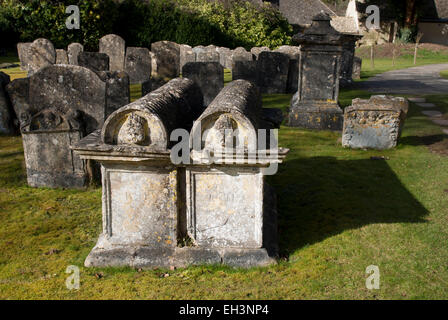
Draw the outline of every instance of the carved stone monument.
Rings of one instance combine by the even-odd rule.
[[[330,17],[325,14],[318,14],[313,20],[311,27],[307,28],[304,33],[300,33],[294,36],[293,40],[296,44],[301,46],[301,57],[299,65],[299,74],[298,91],[292,98],[288,120],[289,126],[317,129],[341,130],[343,121],[343,113],[338,104],[339,90],[339,82],[341,70],[341,57],[343,49],[342,45],[344,40],[344,35],[335,30],[330,24]]]
[[[114,102],[106,95],[115,91],[109,79],[101,79],[98,74],[84,67],[68,65],[52,65],[41,69],[29,78],[16,79],[6,87],[19,120],[23,141],[28,184],[34,187],[84,187],[89,179],[86,163],[71,151],[69,146],[78,141],[85,135],[101,127],[107,114],[108,103]]]
[[[393,148],[397,145],[408,109],[408,102],[405,98],[385,96],[372,96],[369,100],[355,99],[352,102],[352,106],[345,108],[344,119],[344,126],[343,130],[342,143],[344,147],[367,149],[368,148],[383,150]]]

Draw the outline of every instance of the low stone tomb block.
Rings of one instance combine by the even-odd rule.
[[[399,98],[383,96],[373,96],[370,100],[354,99],[350,107],[345,108],[342,142],[344,147],[367,149],[368,148],[380,150],[394,148],[398,142],[407,112],[408,104],[406,98]]]

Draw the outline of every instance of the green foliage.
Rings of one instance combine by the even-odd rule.
[[[96,50],[99,38],[108,33],[115,33],[121,35],[129,46],[148,46],[154,41],[167,40],[189,44],[193,46],[213,44],[230,47],[242,46],[248,48],[255,46],[267,46],[273,48],[291,42],[292,28],[279,12],[267,3],[259,8],[245,1],[233,0],[224,5],[220,2],[210,2],[206,0],[153,0],[149,1],[131,0],[118,1],[110,0],[66,0],[62,1],[16,0],[0,0],[0,31],[4,34],[8,32],[19,35],[21,41],[31,41],[40,37],[48,38],[58,47],[64,47],[73,42],[83,43],[87,50]],[[68,30],[64,24],[68,16],[65,12],[65,8],[72,4],[80,6],[81,30]]]
[[[405,28],[400,29],[399,34],[399,38],[402,43],[411,43],[415,42],[417,30],[417,28],[409,28],[405,27]]]

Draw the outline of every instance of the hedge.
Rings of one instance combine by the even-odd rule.
[[[192,46],[213,44],[232,48],[242,46],[248,49],[254,46],[266,46],[274,48],[291,42],[292,28],[279,12],[268,3],[259,6],[243,0],[229,0],[225,2],[204,0],[126,0],[122,1],[110,0],[68,0],[64,1],[16,0],[0,0],[0,32],[2,36],[2,46],[14,44],[18,41],[32,41],[37,38],[42,37],[49,39],[60,49],[72,42],[80,42],[89,50],[97,50],[98,40],[106,34],[115,33],[123,37],[128,46],[142,46],[149,47],[152,42],[167,40],[188,44]],[[82,27],[78,30],[68,30],[64,24],[68,16],[65,12],[66,5],[79,5]]]

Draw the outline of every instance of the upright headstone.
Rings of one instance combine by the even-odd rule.
[[[200,88],[204,98],[204,105],[208,106],[218,94],[224,86],[224,70],[219,62],[190,62],[185,65],[182,70],[182,76],[189,79],[193,80]]]
[[[129,77],[131,83],[142,83],[150,79],[151,75],[152,61],[149,49],[141,47],[127,47],[126,53],[125,70]]]
[[[56,62],[56,52],[54,47],[52,43],[48,40],[43,38],[35,39],[31,44],[27,44],[19,43],[18,46],[19,56],[21,60],[21,65],[28,74],[31,75],[36,72],[40,69]]]
[[[157,64],[157,69],[156,71],[158,76],[164,78],[174,78],[179,76],[180,72],[180,48],[179,44],[173,42],[167,41],[160,41],[151,44],[151,51],[155,56]]]
[[[216,46],[211,45],[196,51],[196,62],[219,62],[220,60],[219,54],[216,50]]]
[[[105,116],[108,116],[121,107],[130,103],[130,82],[128,74],[123,71],[103,71],[98,73],[99,77],[106,82],[106,109]]]
[[[271,50],[267,47],[252,47],[250,51],[255,58],[256,59],[258,59],[259,54],[262,52],[266,51],[270,51]]]
[[[101,131],[95,132],[74,146],[74,150],[84,159],[91,159],[99,161],[102,167],[103,201],[103,231],[97,243],[86,259],[85,265],[89,267],[122,266],[142,267],[161,266],[165,267],[187,265],[191,262],[199,263],[193,259],[196,255],[204,257],[211,256],[206,251],[190,253],[189,247],[181,248],[179,233],[183,227],[179,217],[184,207],[179,193],[183,187],[184,171],[172,163],[170,157],[171,145],[170,138],[172,131],[181,128],[189,130],[195,117],[203,110],[202,96],[198,87],[192,80],[178,78],[132,103],[121,108],[108,117]]]
[[[352,78],[355,79],[361,79],[362,60],[361,58],[355,56],[353,59],[353,71]]]
[[[220,62],[222,66],[226,69],[232,69],[232,50],[228,49],[230,48],[221,47],[217,47],[216,50],[218,53],[220,58]]]
[[[265,51],[260,53],[257,61],[258,77],[257,83],[260,89],[261,93],[276,94],[286,93],[288,77],[289,65],[289,57],[285,54],[278,52],[273,52]]]
[[[246,80],[252,82],[253,84],[257,84],[258,78],[258,74],[257,61],[238,61],[238,60],[233,62],[232,68],[232,80]]]
[[[89,177],[86,163],[71,151],[70,145],[80,140],[85,133],[90,133],[101,127],[105,118],[106,110],[106,83],[100,79],[98,75],[89,69],[77,66],[65,65],[52,65],[41,69],[29,78],[15,80],[7,86],[8,92],[12,98],[13,106],[20,122],[20,129],[23,141],[28,184],[34,187],[84,187]]]
[[[67,51],[69,64],[72,65],[78,65],[78,57],[80,53],[84,51],[84,46],[79,43],[70,43],[72,44],[68,45]]]
[[[196,61],[196,57],[195,54],[192,49],[191,46],[183,44],[184,45],[180,45],[180,71],[186,63],[190,62],[194,62]]]
[[[288,121],[289,126],[319,129],[341,130],[343,122],[343,113],[338,104],[339,90],[339,83],[341,68],[341,60],[343,39],[344,35],[335,30],[330,24],[330,17],[322,13],[313,18],[313,22],[311,26],[302,33],[295,35],[292,40],[298,45],[301,45],[301,57],[299,65],[299,73],[298,92],[292,97]]]
[[[242,47],[238,47],[232,51],[232,62],[237,61],[250,61],[254,60],[253,57],[252,53],[246,51],[246,49]]]
[[[99,52],[107,54],[109,57],[109,67],[110,71],[123,71],[125,64],[125,49],[126,51],[125,41],[123,38],[115,34],[109,34],[99,39]]]
[[[13,133],[13,116],[10,103],[9,98],[5,89],[6,85],[10,84],[10,76],[0,71],[0,133],[9,134]]]
[[[345,108],[344,119],[344,124],[342,140],[342,145],[345,147],[366,149],[367,148],[378,149],[380,150],[393,148],[397,145],[408,109],[408,102],[405,98],[384,96],[372,96],[369,100],[355,99],[352,102],[352,106]]]
[[[19,42],[17,45],[17,49],[18,55],[20,62],[20,66],[21,70],[26,71],[27,71],[31,70],[30,61],[30,55],[29,53],[31,49],[31,44],[33,43],[29,42],[23,43]]]
[[[346,34],[344,38],[345,40],[343,46],[343,50],[341,64],[341,75],[340,84],[342,87],[350,85],[352,83],[353,79],[352,80],[354,62],[356,42],[362,38],[362,35],[352,34]]]
[[[289,63],[288,80],[287,89],[287,93],[293,93],[297,92],[298,88],[299,65],[300,55],[300,47],[296,46],[292,46],[284,45],[275,50],[276,52],[280,52],[288,55],[289,59],[290,59]]]
[[[68,57],[67,52],[63,49],[56,49],[56,64],[68,64]]]
[[[79,53],[78,58],[78,65],[89,69],[95,72],[104,71],[109,71],[109,57],[108,55],[104,53],[92,52],[86,52],[84,51]]]

